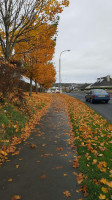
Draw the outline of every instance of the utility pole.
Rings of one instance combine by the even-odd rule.
[[[65,50],[61,52],[59,58],[59,91],[61,94],[61,57],[62,53],[66,52],[67,51],[69,52],[70,50]]]

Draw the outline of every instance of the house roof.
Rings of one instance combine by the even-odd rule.
[[[102,77],[97,79],[97,80],[93,85],[92,83],[91,87],[104,86],[108,86],[106,87],[112,86],[112,78],[109,77],[111,76],[105,76],[107,77]],[[109,79],[108,80],[108,78],[109,78]]]

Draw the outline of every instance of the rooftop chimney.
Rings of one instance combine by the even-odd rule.
[[[110,75],[107,75],[106,80],[107,78],[107,82],[110,82]]]

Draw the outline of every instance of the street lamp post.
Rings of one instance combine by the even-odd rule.
[[[69,52],[70,50],[65,50],[61,52],[59,58],[59,91],[61,94],[61,57],[62,53],[66,52],[67,51]]]

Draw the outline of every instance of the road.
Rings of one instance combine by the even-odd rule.
[[[112,123],[112,96],[111,99],[108,104],[101,102],[102,103],[97,103],[93,104],[89,102],[86,102],[85,99],[85,93],[81,92],[82,93],[68,93],[68,95],[69,95],[76,98],[80,100],[96,111],[98,113],[104,117],[105,118]]]

